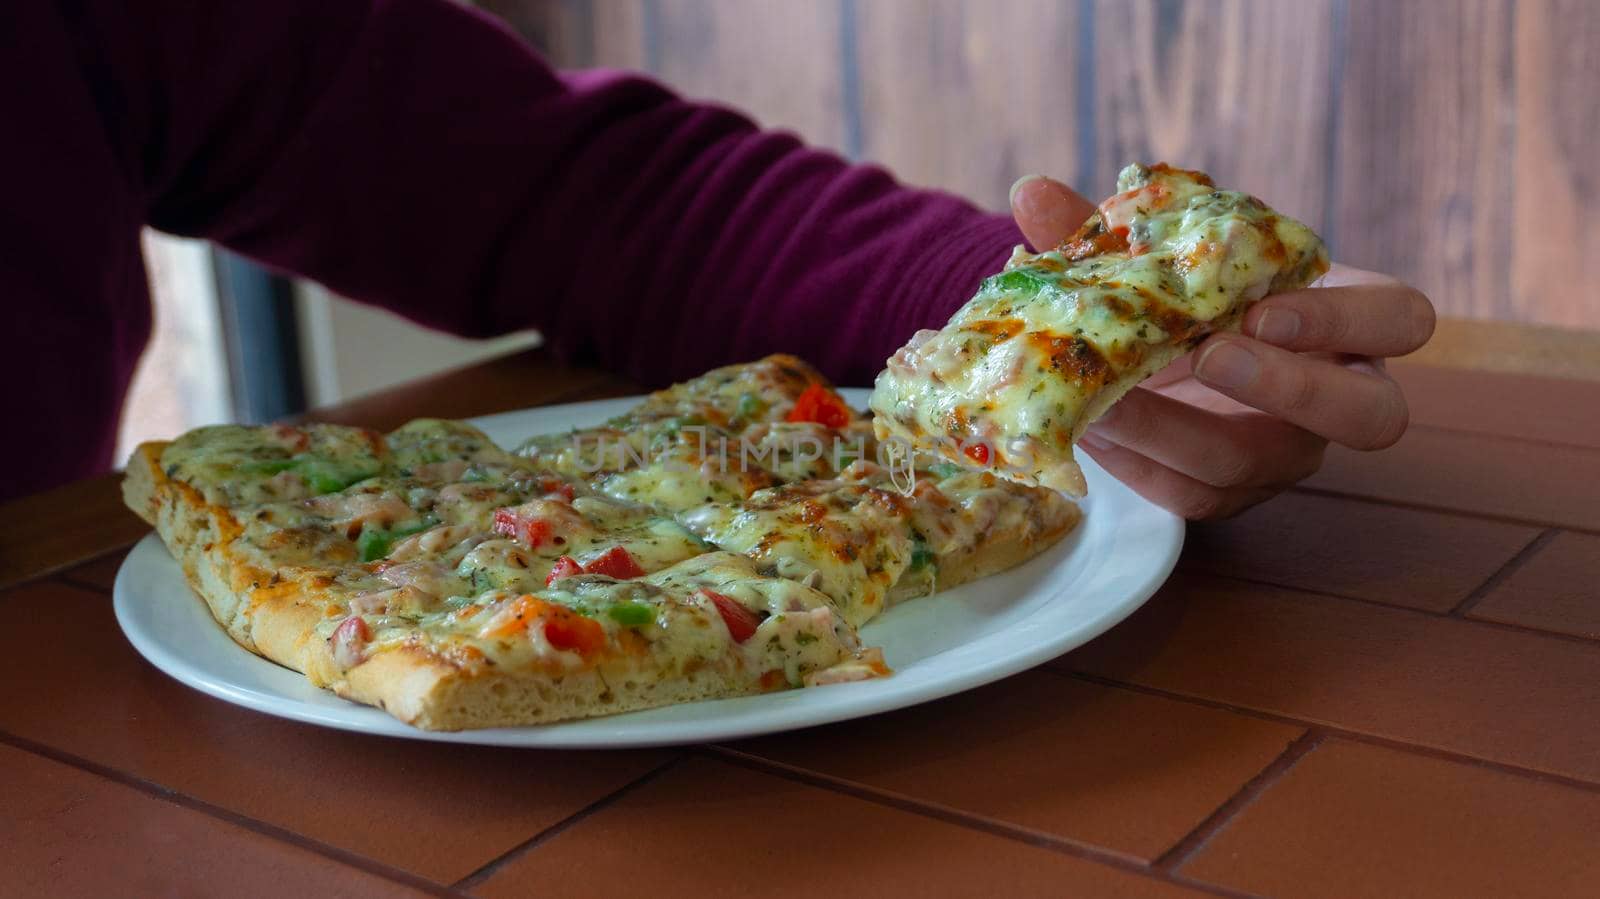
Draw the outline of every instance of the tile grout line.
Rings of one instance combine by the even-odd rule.
[[[60,576],[79,566],[95,562],[115,552],[129,550],[143,538],[145,533],[124,543],[117,543],[85,557],[69,560],[51,567],[31,572],[16,580],[0,582],[0,592],[5,592],[21,587],[35,585]]]
[[[1557,528],[1583,534],[1600,536],[1600,526],[1575,525],[1568,521],[1528,518],[1489,512],[1481,512],[1446,506],[1397,499],[1300,484],[1288,488],[1295,493],[1355,501],[1416,511],[1445,514],[1477,520],[1539,528]]]
[[[251,817],[150,781],[5,731],[0,729],[0,743],[96,776],[166,803],[200,813],[214,819],[303,850],[343,865],[357,869],[392,882],[438,896],[454,897],[459,895],[448,887],[419,875],[390,866],[376,860],[274,824]]]
[[[1039,669],[1059,677],[1080,680],[1109,688],[1125,690],[1220,710],[1259,720],[1322,731],[1324,737],[1377,746],[1401,752],[1499,772],[1531,780],[1573,788],[1586,792],[1600,794],[1600,780],[1593,781],[1466,754],[1460,752],[1352,730],[1331,723],[1299,718],[1135,683],[1125,682],[1086,672],[1058,668],[1047,664]]]
[[[95,593],[108,597],[112,595],[112,590],[85,580],[81,580],[71,576],[69,572],[63,572],[55,575],[49,579],[70,587]]]
[[[1466,596],[1449,611],[1449,617],[1466,618],[1468,613],[1491,592],[1524,566],[1561,533],[1561,529],[1552,527],[1539,533],[1511,558]]]
[[[1250,895],[1213,884],[1188,879],[1157,869],[1135,857],[1096,845],[917,799],[857,782],[790,765],[719,744],[711,744],[701,748],[705,753],[722,761],[766,774],[967,829],[976,831],[1161,881],[1175,883],[1226,897],[1246,897]]]
[[[1365,604],[1395,611],[1413,613],[1434,619],[1449,620],[1585,645],[1593,645],[1600,642],[1598,638],[1497,620],[1459,616],[1450,611],[1439,612],[1403,604],[1310,588],[1304,586],[1222,572],[1180,562],[1181,570],[1188,575],[1233,581],[1256,586],[1263,586],[1313,597]],[[1558,532],[1566,529],[1551,528]]]
[[[452,884],[450,888],[458,893],[467,893],[493,876],[507,864],[525,855],[636,789],[645,785],[662,775],[681,761],[688,753],[679,753],[583,807],[502,853]]]
[[[1312,752],[1326,739],[1327,734],[1313,726],[1288,743],[1282,752],[1190,831],[1155,859],[1151,865],[1155,869],[1173,873],[1202,851],[1209,842],[1222,831],[1257,799],[1297,765],[1299,761]]]

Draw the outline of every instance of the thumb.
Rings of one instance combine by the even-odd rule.
[[[1028,175],[1015,182],[1010,191],[1010,206],[1016,221],[1026,239],[1036,252],[1053,249],[1074,233],[1094,209],[1094,205],[1060,182],[1041,175]]]

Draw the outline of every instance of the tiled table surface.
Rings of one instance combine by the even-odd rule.
[[[1396,365],[1414,403],[1414,428],[1397,448],[1373,455],[1331,450],[1324,471],[1300,488],[1231,522],[1193,526],[1174,579],[1134,617],[1084,648],[999,684],[909,710],[783,736],[685,749],[584,753],[488,749],[366,737],[268,718],[201,695],[162,675],[133,652],[112,619],[109,589],[120,559],[145,528],[120,506],[113,478],[90,481],[0,510],[0,764],[0,895],[684,895],[1013,895],[1576,896],[1600,891],[1600,384]],[[388,428],[415,414],[460,415],[628,393],[628,384],[527,353],[327,412],[324,417]]]

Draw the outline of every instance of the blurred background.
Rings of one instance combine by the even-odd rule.
[[[1132,160],[1162,160],[1210,172],[1220,184],[1249,191],[1320,230],[1340,262],[1396,274],[1427,291],[1443,315],[1469,320],[1442,330],[1435,354],[1496,351],[1472,342],[1515,340],[1516,331],[1476,332],[1471,321],[1518,322],[1541,332],[1600,328],[1600,174],[1592,161],[1600,131],[1600,3],[1578,0],[632,0],[480,0],[562,67],[625,67],[651,73],[688,96],[721,102],[856,160],[884,164],[907,182],[947,189],[992,209],[1004,209],[1008,187],[1021,173],[1051,173],[1095,200],[1110,192],[1119,167]],[[476,343],[437,335],[304,284],[292,284],[207,246],[151,234],[146,241],[158,324],[124,415],[124,445],[219,420],[259,421],[338,401],[537,342],[535,333]],[[1593,374],[1600,359],[1552,360],[1553,374]]]

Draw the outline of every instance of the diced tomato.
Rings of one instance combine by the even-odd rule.
[[[597,621],[583,616],[567,608],[546,603],[542,615],[546,640],[555,648],[577,652],[581,655],[588,656],[604,648],[606,644],[605,630]]]
[[[335,663],[345,670],[355,666],[364,661],[366,644],[371,640],[371,632],[364,619],[358,616],[351,616],[336,627],[329,640],[331,650]]]
[[[605,575],[620,579],[628,579],[645,575],[645,571],[624,547],[615,546],[582,567],[585,572]]]
[[[724,621],[735,642],[743,643],[754,634],[762,619],[754,612],[735,599],[711,590],[702,588],[699,592],[706,596],[714,605]]]
[[[572,485],[555,478],[543,478],[539,484],[539,488],[545,492],[547,498],[555,498],[570,503],[575,499],[575,491]]]
[[[480,633],[484,637],[500,637],[526,631],[533,626],[541,626],[547,642],[557,649],[572,651],[587,656],[604,649],[606,645],[605,629],[599,623],[568,608],[547,602],[531,595],[524,595],[513,601],[486,624]]]
[[[289,450],[295,452],[303,452],[309,448],[311,436],[301,429],[286,425],[273,425],[270,430],[274,437]]]
[[[978,443],[963,447],[963,453],[974,461],[981,465],[988,465],[991,455],[989,445],[982,443]]]
[[[498,534],[522,542],[530,548],[535,548],[550,540],[553,531],[548,521],[537,518],[525,518],[519,515],[514,508],[507,507],[496,510],[494,516],[494,531]]]
[[[788,422],[812,422],[835,428],[842,428],[849,424],[852,416],[850,408],[838,394],[819,383],[811,383],[797,398],[794,406],[785,417]]]
[[[584,569],[576,560],[568,556],[561,556],[556,562],[545,581],[547,587],[551,586],[556,580],[582,573]]]

